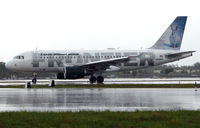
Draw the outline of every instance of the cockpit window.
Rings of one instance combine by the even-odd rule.
[[[24,56],[15,56],[14,59],[24,59]]]

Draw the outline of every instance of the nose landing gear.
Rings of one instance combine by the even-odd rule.
[[[37,74],[35,73],[33,73],[34,78],[32,79],[32,83],[35,84],[37,83]]]
[[[33,78],[32,81],[33,84],[36,84],[37,80],[36,78]]]

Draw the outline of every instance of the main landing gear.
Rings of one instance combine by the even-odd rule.
[[[89,79],[90,83],[92,84],[96,82],[99,83],[103,83],[104,81],[104,77],[102,76],[98,76],[96,77],[92,75]]]
[[[35,73],[33,73],[34,78],[32,79],[32,83],[35,84],[37,83],[37,74]]]

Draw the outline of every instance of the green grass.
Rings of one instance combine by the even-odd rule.
[[[199,124],[200,116],[200,111],[161,111],[149,112],[151,111],[143,112],[112,112],[107,111],[103,112],[0,112],[0,127],[3,128],[195,128],[200,127],[200,122]]]
[[[33,86],[32,84],[32,88],[194,88],[194,84],[89,84],[85,85],[77,84],[71,84],[67,85],[57,85],[54,87],[50,87],[47,85],[39,85]],[[0,88],[24,88],[24,85],[17,86],[13,86],[9,85],[11,86],[0,86]]]

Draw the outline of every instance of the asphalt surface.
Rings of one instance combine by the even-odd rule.
[[[196,80],[196,82],[200,83],[200,78],[164,78],[160,79],[156,78],[133,78],[135,79],[129,78],[106,78],[104,82],[104,84],[194,84]],[[89,80],[87,79],[68,80],[57,80],[56,78],[55,83],[58,85],[76,84],[90,84]],[[0,86],[4,86],[13,85],[11,86],[25,85],[26,82],[32,80],[0,80]],[[43,79],[39,79],[37,83],[39,85],[48,85],[50,81],[51,80],[46,79],[42,80]]]

